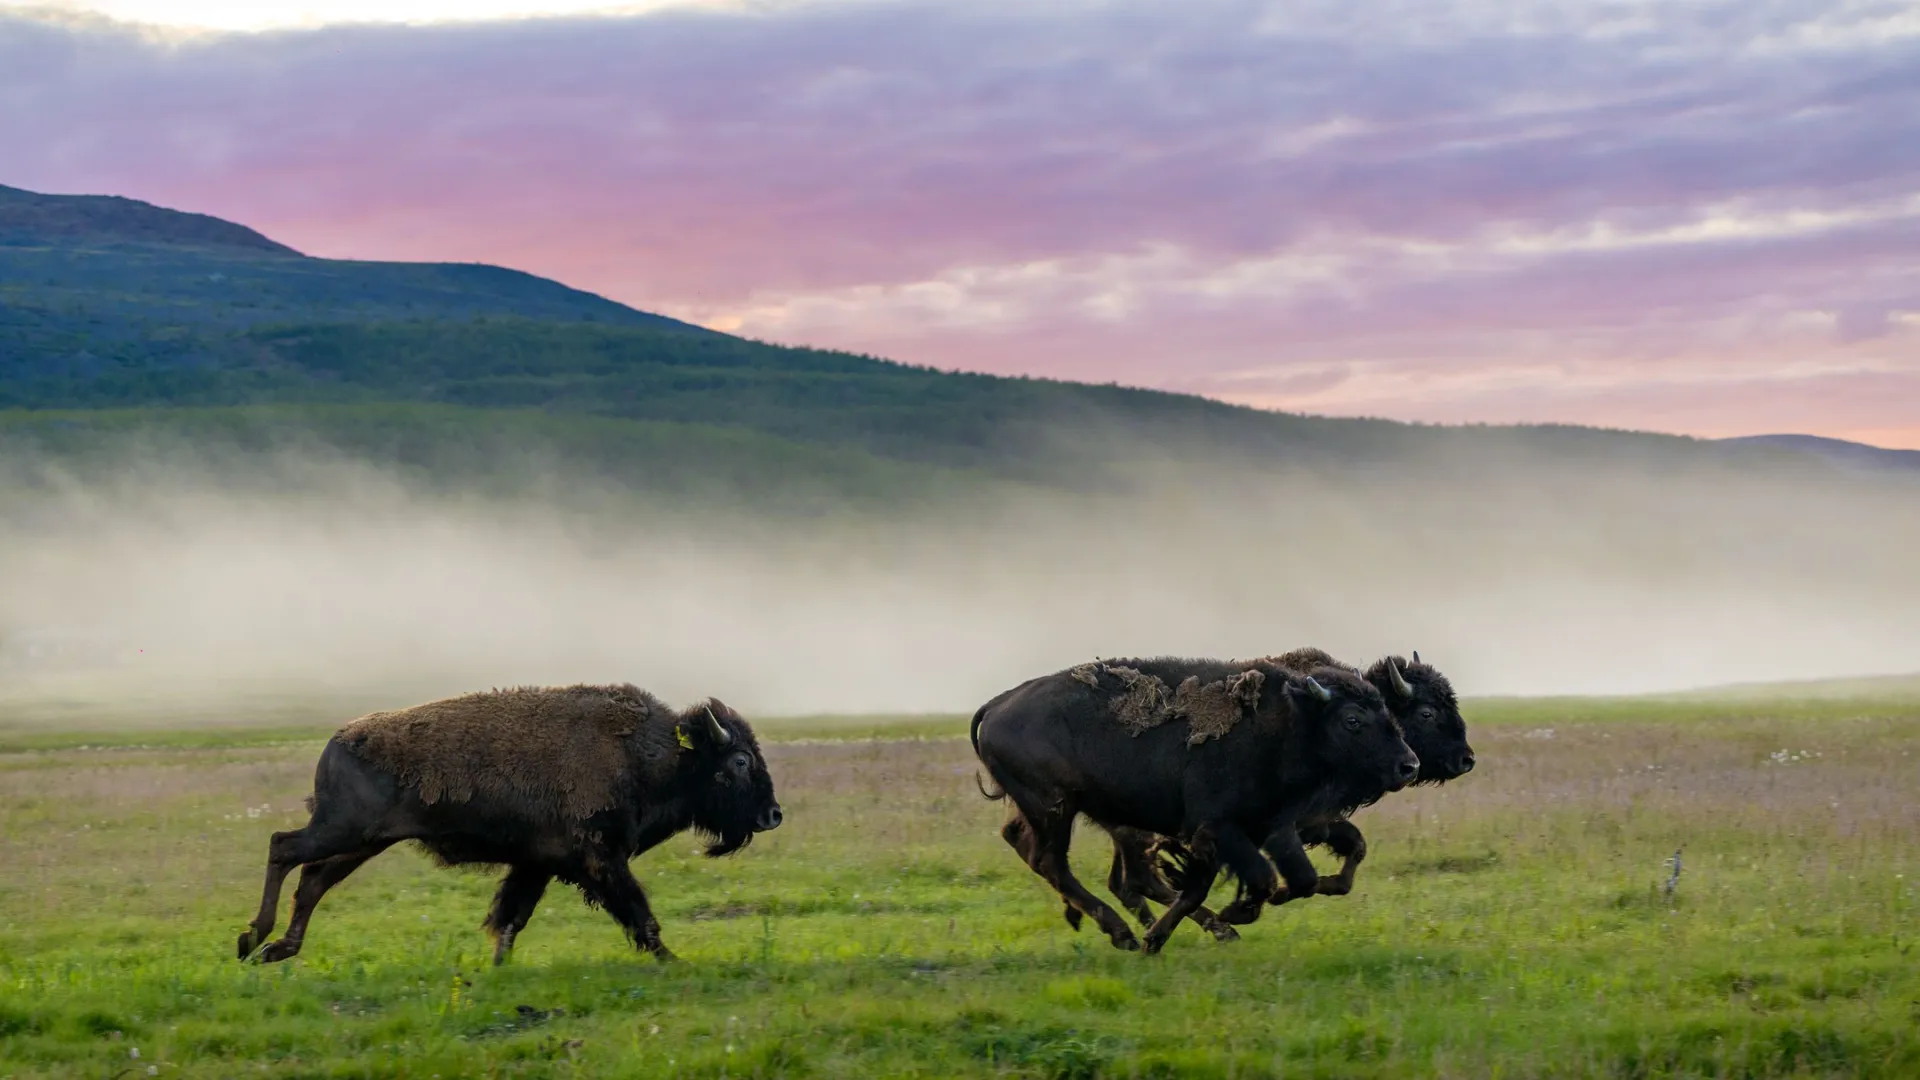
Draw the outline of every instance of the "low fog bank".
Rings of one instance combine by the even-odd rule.
[[[185,709],[225,720],[289,699],[348,714],[473,689],[528,683],[634,681],[677,703],[715,694],[751,715],[902,711],[966,712],[1019,680],[1090,658],[1168,653],[1248,657],[1315,643],[1355,663],[1417,649],[1468,695],[1648,692],[1730,683],[1915,671],[1920,659],[1920,487],[1906,479],[1582,459],[1485,452],[1339,471],[1170,464],[1137,470],[1129,493],[990,489],[937,510],[774,521],[740,510],[674,508],[582,489],[570,476],[512,496],[435,491],[371,464],[311,453],[232,460],[153,450],[81,476],[17,459],[0,467],[0,722],[123,713],[128,722]]]

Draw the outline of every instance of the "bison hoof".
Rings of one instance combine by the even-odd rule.
[[[285,938],[268,944],[258,954],[259,961],[263,963],[270,963],[282,961],[289,959],[298,954],[300,947],[300,942],[289,942]]]
[[[1223,923],[1209,927],[1210,931],[1218,942],[1226,943],[1238,941],[1241,935],[1231,926]]]
[[[656,944],[651,951],[656,960],[664,965],[678,962],[678,957],[662,944]]]
[[[243,961],[247,960],[255,949],[255,936],[252,930],[246,930],[239,935],[237,943],[237,958]]]
[[[1139,950],[1145,955],[1155,955],[1159,954],[1167,939],[1165,936],[1158,936],[1149,933],[1141,944],[1129,943],[1129,948]]]
[[[1232,925],[1246,925],[1257,921],[1261,912],[1261,901],[1254,899],[1250,902],[1246,899],[1237,900],[1221,910],[1219,916],[1222,923]]]

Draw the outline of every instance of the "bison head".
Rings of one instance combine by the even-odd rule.
[[[693,826],[717,840],[704,853],[711,857],[730,854],[748,845],[754,834],[778,827],[784,817],[775,796],[771,775],[751,727],[740,715],[716,699],[687,710],[679,725],[691,746],[681,768],[692,776],[696,789]]]
[[[1329,770],[1351,778],[1359,786],[1398,791],[1416,778],[1421,763],[1405,739],[1378,689],[1345,667],[1320,666],[1308,674],[1291,676],[1285,690],[1294,715],[1305,720],[1317,749],[1318,760]]]
[[[1398,656],[1389,656],[1373,664],[1364,676],[1383,696],[1388,708],[1403,729],[1405,740],[1421,760],[1416,784],[1442,783],[1463,775],[1473,768],[1475,761],[1455,694],[1448,680],[1432,666],[1415,660],[1411,663]]]

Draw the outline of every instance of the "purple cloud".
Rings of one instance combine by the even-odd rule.
[[[681,13],[453,26],[350,28],[161,41],[115,25],[0,20],[0,182],[50,190],[112,191],[237,219],[315,254],[488,260],[548,274],[641,306],[773,338],[855,347],[950,366],[1148,383],[1323,411],[1629,423],[1652,414],[1677,430],[1741,430],[1737,415],[1658,374],[1659,356],[1727,369],[1756,423],[1920,442],[1920,422],[1886,423],[1878,396],[1920,374],[1920,32],[1898,6],[1540,4],[1518,15],[1491,6],[1402,4],[976,5],[924,1],[890,5],[809,4],[760,15]],[[1396,378],[1443,405],[1388,391]],[[1762,407],[1765,387],[1802,404]],[[1598,383],[1569,378],[1572,369],[1612,372]]]

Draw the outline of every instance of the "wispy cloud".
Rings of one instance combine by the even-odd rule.
[[[348,27],[169,40],[117,25],[36,18],[0,22],[0,181],[53,190],[109,190],[239,219],[315,254],[487,260],[521,266],[646,307],[763,337],[860,348],[925,363],[1162,385],[1277,406],[1431,419],[1572,420],[1720,433],[1790,427],[1919,444],[1920,301],[1920,7],[1910,4],[1410,3],[969,3],[810,3],[454,25]]]

